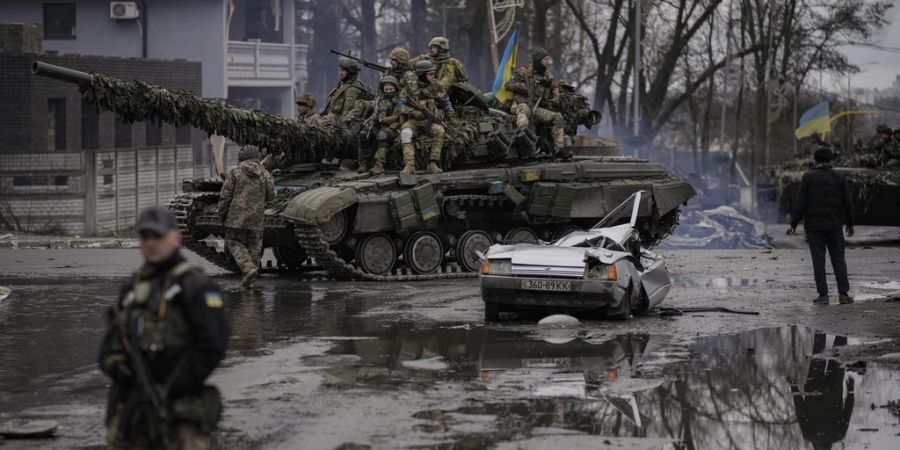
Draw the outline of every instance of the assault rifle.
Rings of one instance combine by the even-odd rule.
[[[448,124],[443,120],[437,116],[427,109],[420,106],[417,101],[411,98],[407,98],[403,100],[403,101],[414,109],[420,111],[430,122],[436,123],[440,125],[450,134],[457,136],[459,136],[455,129]]]
[[[355,61],[367,68],[381,72],[384,72],[390,69],[389,67],[385,66],[360,58],[351,55],[347,53],[343,53],[332,49],[329,51],[332,53]]]
[[[167,410],[160,396],[154,388],[142,354],[132,346],[129,339],[119,312],[114,306],[108,309],[108,320],[123,348],[126,352],[135,375],[138,387],[145,401],[149,401],[154,415],[155,423],[148,424],[150,434],[158,448],[165,450],[174,448],[169,438],[168,417]]]

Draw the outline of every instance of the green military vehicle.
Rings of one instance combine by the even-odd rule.
[[[599,122],[600,114],[590,109],[585,98],[563,85],[560,102],[566,123],[568,148],[575,156],[569,161],[553,161],[546,155],[548,132],[533,129],[518,133],[513,115],[490,107],[476,90],[464,84],[456,85],[449,92],[457,117],[447,121],[451,128],[444,146],[442,166],[444,174],[401,176],[396,173],[399,150],[388,156],[388,172],[378,177],[340,171],[336,166],[320,162],[326,154],[355,159],[358,147],[359,124],[315,125],[259,112],[238,109],[184,92],[169,90],[136,81],[125,81],[94,73],[89,74],[38,62],[32,68],[36,74],[78,84],[83,95],[99,109],[113,111],[129,121],[153,119],[181,125],[187,124],[243,145],[257,145],[273,156],[277,195],[266,209],[264,246],[271,248],[281,267],[299,270],[324,271],[332,278],[382,281],[431,279],[475,276],[481,265],[479,254],[494,242],[550,240],[591,225],[637,189],[652,193],[652,207],[641,212],[641,234],[646,243],[659,241],[672,231],[677,221],[679,206],[695,195],[693,188],[680,178],[670,176],[664,166],[646,160],[623,157],[616,141],[574,135],[578,125],[593,126]],[[183,191],[168,203],[179,220],[185,237],[184,246],[223,268],[236,270],[233,260],[208,238],[222,238],[225,230],[216,210],[221,181],[206,179],[184,180]],[[427,164],[428,139],[418,139],[417,166],[421,171]]]

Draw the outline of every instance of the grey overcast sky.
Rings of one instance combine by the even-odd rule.
[[[861,72],[854,75],[851,81],[852,85],[858,87],[883,89],[889,87],[900,73],[900,52],[891,52],[863,47],[844,47],[850,61],[860,67]],[[882,33],[875,39],[875,43],[882,46],[900,48],[900,1],[894,1],[894,7],[889,11],[890,23]],[[830,86],[824,86],[829,90],[846,90],[846,76],[841,80],[833,80]]]

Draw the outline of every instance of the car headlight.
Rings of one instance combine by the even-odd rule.
[[[487,259],[483,264],[481,273],[485,275],[511,275],[511,259]]]
[[[585,279],[614,281],[617,279],[617,272],[615,264],[610,265],[604,264],[595,264],[586,271],[585,275]]]

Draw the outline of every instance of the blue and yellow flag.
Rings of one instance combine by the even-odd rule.
[[[505,49],[496,74],[492,89],[496,98],[502,102],[505,102],[513,97],[513,93],[505,89],[507,82],[511,79],[516,66],[519,36],[519,25],[517,22],[516,26],[509,39]]]
[[[799,122],[799,126],[795,131],[795,138],[800,139],[811,136],[817,132],[823,135],[831,132],[831,123],[829,103],[826,101],[816,105],[805,112],[801,117]]]

